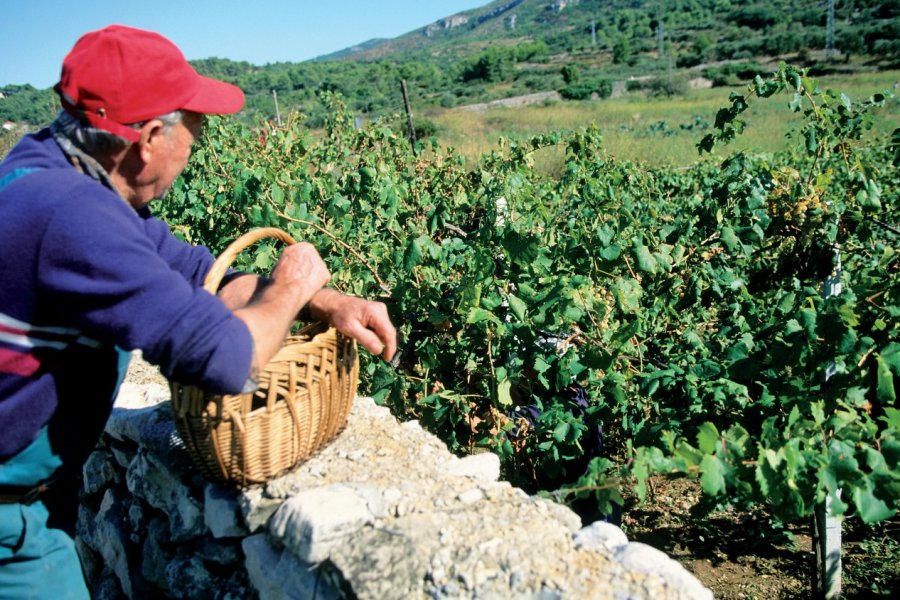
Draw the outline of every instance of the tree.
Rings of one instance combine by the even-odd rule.
[[[0,122],[6,120],[38,126],[49,123],[55,116],[60,107],[56,94],[51,89],[39,90],[28,84],[22,85],[10,85],[0,88],[4,97],[0,101]]]
[[[631,45],[629,39],[621,35],[615,42],[612,49],[612,59],[614,64],[622,64],[628,61],[632,53]]]
[[[563,78],[564,82],[568,85],[576,83],[580,80],[580,71],[577,65],[570,63],[562,67],[561,71]]]

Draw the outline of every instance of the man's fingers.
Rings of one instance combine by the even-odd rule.
[[[369,304],[370,311],[368,320],[365,324],[377,337],[382,343],[383,349],[376,354],[383,354],[383,358],[387,361],[391,360],[396,351],[397,346],[396,335],[396,330],[391,322],[388,314],[386,305],[379,302],[373,302]]]
[[[372,329],[383,344],[383,359],[390,362],[396,352],[397,348],[396,330],[388,318],[385,310],[385,319],[376,319],[371,325]]]
[[[362,311],[358,318],[351,318],[345,321],[344,333],[355,339],[367,350],[376,355],[382,355],[386,361],[390,361],[397,350],[396,331],[388,316],[386,307],[383,303],[367,302],[365,304]]]
[[[385,351],[386,346],[376,333],[364,327],[357,322],[349,331],[345,331],[346,334],[354,339],[367,350],[373,354],[378,355]]]

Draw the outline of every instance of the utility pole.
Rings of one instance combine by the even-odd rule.
[[[657,27],[658,49],[658,54],[659,60],[663,60],[665,55],[664,52],[665,47],[663,22],[661,16],[657,14]]]
[[[835,51],[835,0],[828,0],[826,26],[825,49],[825,54],[826,60],[830,60],[832,58]]]
[[[592,19],[591,30],[591,43],[594,47],[595,46],[597,42],[596,33],[596,19]]]

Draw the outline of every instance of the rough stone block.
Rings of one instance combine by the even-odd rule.
[[[213,563],[225,566],[233,565],[240,562],[243,557],[240,548],[240,540],[233,539],[221,540],[213,539],[206,537],[200,539],[194,549],[196,555],[209,563]]]
[[[106,565],[113,571],[118,579],[124,593],[129,597],[133,597],[133,591],[131,571],[128,559],[128,544],[125,514],[125,503],[111,490],[106,490],[99,510],[91,528],[92,533],[87,542],[98,551]]]
[[[169,526],[163,517],[156,517],[149,522],[147,528],[147,535],[142,546],[142,556],[141,571],[144,578],[159,587],[163,592],[168,592],[168,581],[166,575],[166,566],[174,557],[174,553],[166,551],[163,546],[167,543],[169,536]]]
[[[188,599],[201,598],[213,598],[216,591],[224,582],[222,579],[211,574],[206,568],[201,558],[197,556],[192,556],[186,558],[174,560],[167,565],[165,571],[170,595],[174,598]]]
[[[693,600],[713,600],[713,593],[706,588],[680,564],[669,557],[663,552],[651,546],[638,542],[632,542],[618,548],[615,552],[616,559],[628,570],[657,575],[673,588]]]
[[[239,506],[244,524],[250,533],[255,533],[264,527],[272,516],[284,501],[282,498],[271,498],[264,496],[262,488],[253,488],[248,490],[243,491],[238,498]]]
[[[125,382],[121,386],[111,415],[104,430],[114,438],[120,440],[130,440],[139,442],[150,437],[152,430],[155,426],[160,426],[170,431],[174,424],[171,418],[170,408],[162,403],[170,399],[169,390],[159,386],[147,387]]]
[[[110,459],[110,453],[103,451],[95,451],[89,456],[82,469],[83,475],[83,487],[86,494],[94,494],[116,481],[116,469],[113,463]]]
[[[618,527],[607,522],[601,521],[597,521],[575,532],[573,537],[577,549],[582,547],[597,550],[607,550],[612,551],[621,546],[628,544],[628,539],[624,532]]]
[[[142,448],[129,466],[126,475],[127,487],[132,493],[148,502],[152,506],[165,512],[169,517],[171,532],[173,541],[183,541],[200,536],[206,531],[202,508],[199,502],[193,498],[191,489],[183,483],[181,477],[163,464],[151,454]]]
[[[112,457],[119,466],[126,469],[136,455],[137,451],[137,446],[131,442],[123,442],[110,437],[106,437],[111,442],[109,446]]]
[[[237,492],[219,485],[211,483],[204,487],[204,521],[207,527],[215,538],[242,537],[249,533],[240,520],[240,510]]]
[[[448,475],[469,477],[481,481],[497,481],[500,475],[500,461],[498,456],[492,453],[487,452],[468,456],[460,459],[454,457],[445,465],[444,470]]]
[[[467,505],[472,504],[478,502],[484,498],[484,494],[481,490],[477,488],[473,488],[459,494],[458,498],[462,503]]]
[[[245,564],[251,584],[259,594],[260,600],[289,600],[312,598],[319,600],[337,600],[340,596],[323,578],[321,572],[308,562],[303,561],[291,552],[286,550],[276,550],[269,542],[265,534],[256,534],[243,539],[242,546],[245,556]]]
[[[328,558],[333,545],[341,543],[341,539],[373,521],[373,517],[366,499],[350,486],[336,485],[301,492],[283,503],[272,517],[269,528],[270,534],[305,561],[316,563]]]

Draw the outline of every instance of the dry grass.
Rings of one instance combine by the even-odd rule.
[[[744,87],[690,91],[686,96],[672,99],[648,99],[634,93],[618,98],[598,101],[558,102],[514,108],[491,108],[480,113],[458,108],[434,112],[428,116],[441,128],[440,143],[453,147],[470,161],[496,148],[499,137],[519,139],[550,131],[580,129],[595,123],[600,129],[608,152],[620,159],[638,161],[652,165],[684,166],[698,160],[696,144],[714,123],[716,111],[730,104],[728,97],[732,91],[745,91]],[[776,151],[788,145],[786,134],[802,119],[787,108],[790,96],[785,95],[754,103],[746,116],[746,132],[725,150],[729,153],[742,149]],[[820,87],[842,91],[856,101],[878,92],[891,89],[900,76],[898,71],[881,72],[819,78]],[[895,98],[880,112],[875,125],[878,135],[886,135],[900,125],[899,99]],[[562,150],[545,153],[546,164],[539,164],[542,170],[553,171],[563,162]]]

